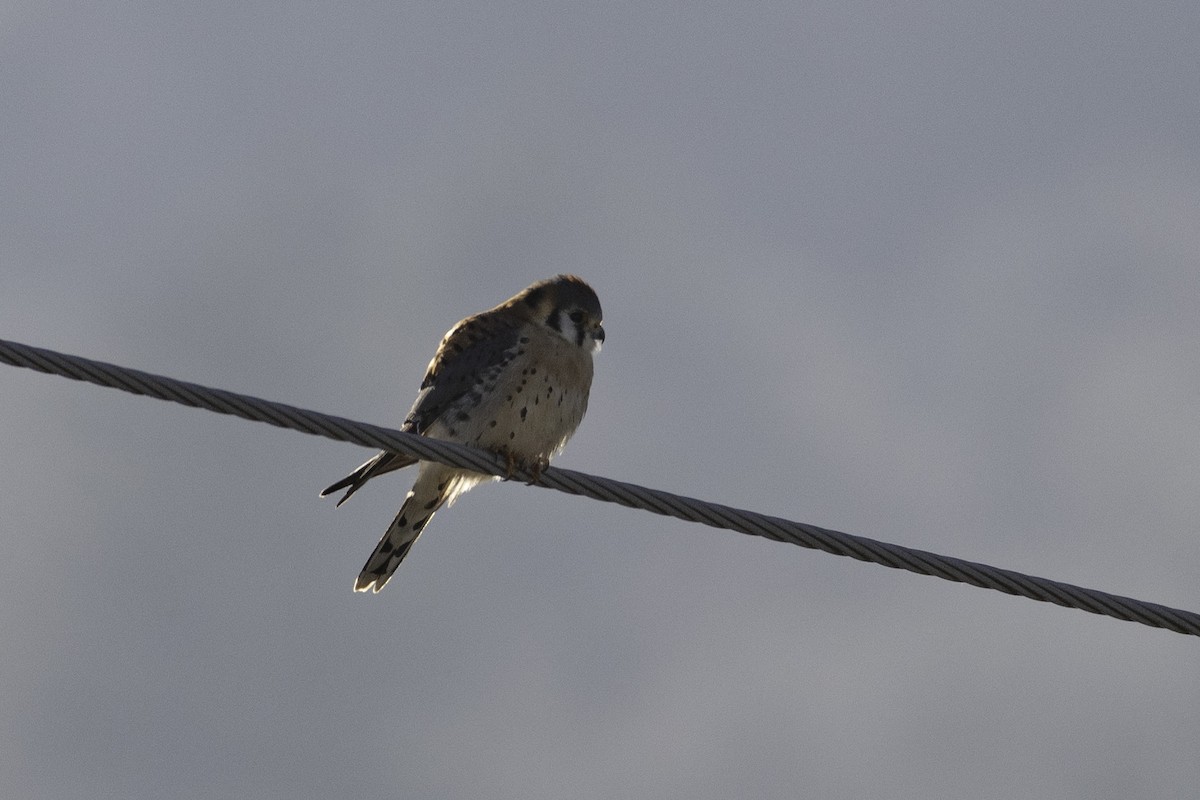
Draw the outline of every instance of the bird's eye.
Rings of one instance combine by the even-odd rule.
[[[572,322],[578,325],[584,321],[585,315],[583,311],[579,310],[574,311],[570,312],[569,317]]]

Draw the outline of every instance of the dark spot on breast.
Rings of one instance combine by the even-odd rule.
[[[489,427],[492,428],[496,427],[497,423],[497,421],[492,419],[489,423]]]
[[[431,500],[424,505],[425,510],[432,510],[437,508],[439,502],[437,498]]]
[[[462,422],[470,421],[470,416],[467,412],[461,411],[457,415],[457,419]]]
[[[523,336],[519,338],[519,343],[524,344],[525,344],[529,343],[530,339],[530,338],[526,336]]]
[[[515,432],[511,432],[510,430],[509,439],[511,440],[515,439]]]
[[[520,416],[522,421],[525,421],[528,411],[528,407],[523,407],[520,411]]]

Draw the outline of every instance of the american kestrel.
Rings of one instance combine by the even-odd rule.
[[[502,304],[458,322],[444,337],[427,370],[416,399],[400,430],[488,449],[538,473],[559,452],[580,423],[586,410],[593,374],[592,355],[605,339],[599,297],[581,278],[561,275],[533,284]],[[380,592],[437,510],[477,484],[496,477],[420,460],[416,480],[399,511],[360,573],[354,590]],[[320,493],[322,497],[346,488],[338,507],[371,478],[419,462],[413,457],[383,451]]]

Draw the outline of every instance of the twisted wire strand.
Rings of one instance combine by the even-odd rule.
[[[1200,636],[1200,614],[911,548],[709,502],[568,469],[549,467],[542,472],[536,485],[717,528],[726,529],[908,571],[1194,636]],[[387,450],[502,477],[508,474],[506,459],[486,451],[153,374],[0,339],[0,362],[111,388],[337,440]],[[532,482],[529,471],[518,469],[510,477]]]

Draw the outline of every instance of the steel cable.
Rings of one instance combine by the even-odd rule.
[[[549,467],[543,471],[535,485],[672,517],[927,575],[1190,635],[1200,636],[1200,614],[968,561],[752,512],[571,470]],[[506,476],[507,460],[489,452],[283,404],[0,339],[0,362],[124,391],[373,448],[385,449],[480,472]],[[534,476],[519,469],[509,477],[530,481]]]

